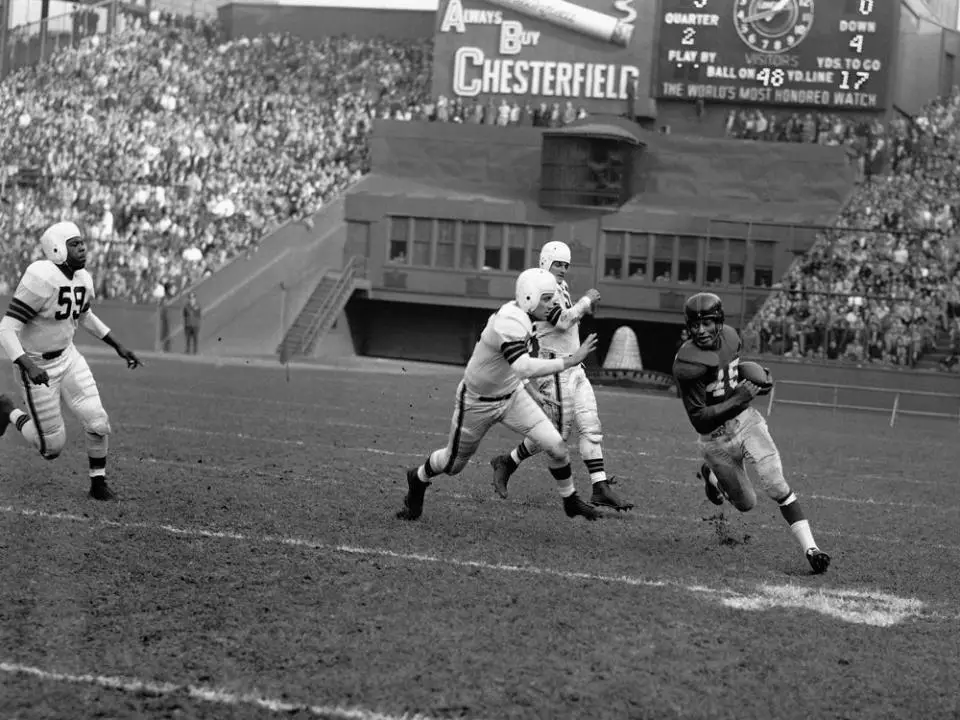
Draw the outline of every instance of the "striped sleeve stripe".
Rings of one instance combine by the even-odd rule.
[[[38,312],[30,306],[17,298],[14,297],[10,302],[7,314],[22,320],[21,316],[26,318],[25,323],[38,315]]]
[[[31,318],[24,313],[20,309],[10,307],[5,314],[5,315],[14,319],[24,324],[30,323]]]
[[[504,342],[501,346],[501,352],[509,364],[513,363],[521,356],[527,353],[527,345],[525,341]]]
[[[10,308],[5,314],[6,316],[18,321],[24,324],[24,325],[29,323],[31,318],[25,316],[21,311]]]
[[[551,323],[552,325],[556,325],[559,321],[562,311],[559,306],[554,306],[549,312],[547,316],[547,321]]]

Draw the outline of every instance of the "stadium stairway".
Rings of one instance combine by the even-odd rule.
[[[920,370],[939,370],[939,363],[949,357],[952,353],[951,340],[949,332],[939,328],[937,334],[934,340],[934,348],[927,352],[923,353],[915,365],[915,369]]]
[[[195,291],[203,313],[199,344],[199,353],[209,355],[276,358],[279,345],[283,343],[292,324],[300,319],[303,310],[328,272],[340,273],[346,259],[347,228],[344,219],[344,201],[342,197],[305,220],[287,222],[262,240],[257,249],[232,261],[218,271],[182,293],[165,308],[166,324],[162,323],[160,346],[164,351],[179,351],[183,343],[182,309],[189,291]],[[344,353],[352,354],[352,343],[340,343]],[[341,326],[335,314],[328,324]],[[355,285],[363,288],[365,280],[356,278]]]
[[[362,258],[353,257],[339,273],[328,271],[317,285],[304,306],[286,333],[283,340],[276,349],[281,363],[285,364],[294,359],[311,357],[327,333],[342,315],[357,286],[357,268],[362,267]]]

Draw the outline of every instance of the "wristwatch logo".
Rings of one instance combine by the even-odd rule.
[[[810,32],[814,19],[814,0],[736,0],[734,8],[734,20],[739,37],[753,51],[768,54],[779,54],[796,48]]]

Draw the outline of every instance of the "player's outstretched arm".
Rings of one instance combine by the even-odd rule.
[[[142,362],[133,351],[126,348],[113,337],[110,328],[104,324],[92,310],[88,309],[81,314],[79,322],[86,330],[96,337],[100,339],[115,350],[119,356],[125,360],[129,369],[134,369],[142,365]]]
[[[547,316],[547,320],[559,330],[564,331],[578,323],[586,314],[594,311],[600,299],[600,294],[596,289],[591,289],[575,304],[570,308],[562,311],[558,306]]]
[[[143,363],[135,353],[119,343],[109,333],[102,338],[103,342],[114,348],[119,356],[126,361],[128,369],[134,369],[143,365]]]
[[[597,340],[597,334],[591,334],[584,341],[575,353],[567,357],[548,360],[544,359],[532,358],[526,350],[525,344],[521,343],[512,344],[508,343],[502,348],[502,352],[516,374],[523,379],[555,374],[582,363],[591,352],[596,348]]]

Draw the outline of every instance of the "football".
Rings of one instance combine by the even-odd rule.
[[[759,395],[768,395],[772,388],[774,383],[772,376],[768,370],[755,362],[750,361],[740,362],[738,369],[739,378],[752,382],[760,388]]]

